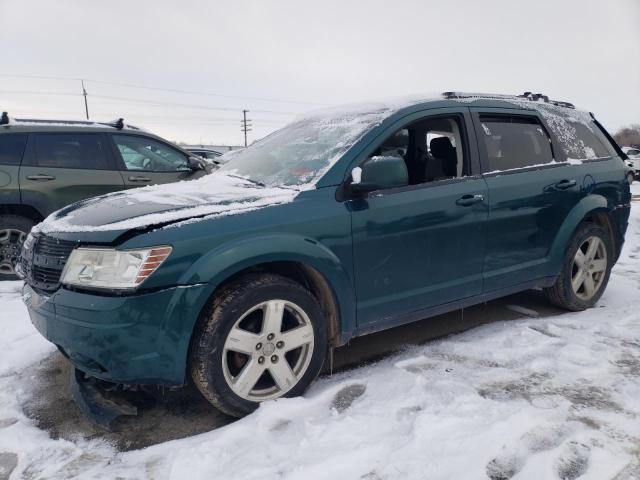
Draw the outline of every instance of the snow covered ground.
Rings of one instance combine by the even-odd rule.
[[[635,201],[625,247],[606,292],[596,308],[585,312],[494,323],[415,348],[368,366],[319,380],[304,397],[269,402],[245,419],[205,434],[124,453],[100,439],[54,440],[23,413],[23,406],[33,392],[34,378],[24,374],[25,367],[40,362],[53,352],[53,348],[34,331],[19,297],[19,282],[0,283],[0,479],[38,478],[271,479],[508,479],[640,479],[640,202]],[[635,183],[633,192],[640,196],[640,184]],[[536,317],[528,310],[525,317]]]

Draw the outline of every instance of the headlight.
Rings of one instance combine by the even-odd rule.
[[[61,283],[69,285],[100,288],[119,289],[129,289],[136,288],[147,278],[164,262],[173,249],[168,246],[160,246],[147,249],[121,250],[102,248],[80,248],[73,250],[67,261],[61,277]]]

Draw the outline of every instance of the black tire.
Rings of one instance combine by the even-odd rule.
[[[4,215],[0,215],[0,281],[11,280],[15,280],[19,278],[13,272],[13,268],[9,268],[8,262],[14,263],[17,259],[20,253],[22,242],[35,224],[35,222],[29,218],[17,215],[8,214]],[[20,231],[22,235],[15,233]]]
[[[563,268],[554,285],[544,290],[551,303],[561,308],[572,311],[581,311],[593,307],[603,294],[608,283],[614,258],[614,251],[609,234],[604,228],[592,223],[585,223],[579,227],[571,239],[566,251]],[[606,265],[601,282],[593,295],[588,299],[578,297],[572,286],[572,278],[575,270],[574,259],[579,248],[591,237],[597,237],[603,244],[606,251]]]
[[[256,306],[268,301],[278,299],[293,303],[304,311],[313,328],[313,346],[306,370],[301,371],[296,384],[281,396],[292,397],[301,395],[315,379],[321,370],[328,348],[327,330],[323,314],[317,299],[309,291],[299,284],[287,278],[273,274],[248,274],[231,283],[214,297],[199,319],[192,339],[189,357],[189,367],[192,379],[199,390],[210,403],[223,412],[234,417],[242,417],[254,411],[259,406],[260,401],[251,401],[236,394],[225,378],[223,359],[225,342],[231,331],[242,316]],[[273,357],[266,356],[267,362]],[[272,378],[270,371],[267,379]]]

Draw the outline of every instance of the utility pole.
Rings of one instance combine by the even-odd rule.
[[[89,114],[87,96],[87,92],[84,85],[84,81],[82,79],[81,81],[82,88],[84,99],[85,107],[86,119],[89,120]]]
[[[244,134],[244,146],[247,147],[247,132],[252,130],[251,127],[251,120],[247,118],[247,114],[249,111],[245,109],[246,110],[242,110],[243,114],[243,120],[241,120],[241,130]]]

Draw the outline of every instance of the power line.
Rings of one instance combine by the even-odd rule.
[[[84,78],[46,76],[36,75],[22,75],[0,74],[1,77],[22,78],[59,80],[74,81],[85,81],[93,83],[131,88],[178,93],[192,95],[198,95],[233,99],[246,100],[263,101],[275,103],[284,103],[306,105],[327,106],[327,104],[316,102],[308,102],[297,100],[269,98],[265,97],[238,96],[199,91],[176,89],[158,87],[120,82],[114,82]]]
[[[238,112],[238,108],[220,107],[216,107],[203,105],[187,104],[176,102],[168,102],[164,101],[140,99],[128,97],[122,97],[92,94],[92,97],[110,100],[130,102],[164,106],[172,106],[186,108],[223,111]],[[262,110],[252,110],[256,112],[290,116],[299,114],[297,112]]]
[[[34,95],[55,96],[81,96],[82,94],[75,93],[59,92],[28,91],[16,90],[0,90],[0,94],[7,94],[7,95],[11,94],[24,95],[22,94],[29,95]]]

